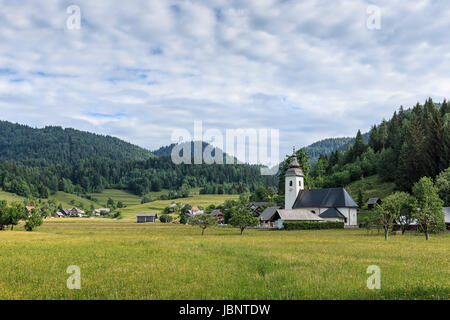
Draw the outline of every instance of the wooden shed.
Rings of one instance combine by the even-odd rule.
[[[376,204],[377,204],[381,205],[382,201],[381,198],[377,197],[373,197],[375,198],[369,198],[367,202],[368,208],[369,210],[373,210],[374,209]]]
[[[157,218],[158,218],[157,213],[136,213],[137,221],[137,223],[155,223]]]

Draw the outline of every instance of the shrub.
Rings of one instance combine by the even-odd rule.
[[[332,221],[319,222],[309,221],[287,221],[283,223],[283,225],[285,230],[307,230],[328,229],[343,229],[344,227],[344,222]]]
[[[41,225],[42,225],[43,221],[41,216],[39,212],[34,209],[33,209],[30,218],[29,216],[24,226],[26,231],[32,231],[37,227]]]
[[[161,215],[159,219],[161,223],[168,223],[172,221],[173,219],[173,217],[167,214],[162,214],[164,215]]]

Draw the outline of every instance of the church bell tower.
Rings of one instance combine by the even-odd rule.
[[[295,202],[300,191],[304,189],[304,175],[297,160],[295,152],[295,147],[291,160],[289,168],[285,174],[285,210],[291,210]]]

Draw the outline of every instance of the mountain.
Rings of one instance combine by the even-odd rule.
[[[196,158],[195,151],[196,153],[195,147],[195,143],[197,142],[202,144],[201,151],[202,156],[208,147],[207,153],[214,157],[216,152],[222,152],[223,156],[223,163],[226,163],[227,159],[227,155],[224,151],[219,148],[217,148],[206,142],[200,141],[190,141],[191,157]],[[174,143],[167,146],[160,147],[159,149],[152,151],[152,154],[156,156],[169,156],[172,154],[172,150],[177,146],[179,147],[181,157],[183,155],[182,148],[186,146],[190,142],[183,142],[185,143],[177,144]],[[242,162],[237,162],[237,158],[233,158],[236,163],[240,163]]]
[[[50,126],[41,129],[33,128],[25,125],[17,124],[6,121],[0,121],[0,158],[23,163],[36,162],[36,160],[44,160],[51,163],[76,163],[82,160],[89,160],[99,158],[107,158],[113,160],[145,160],[152,156],[151,152],[137,146],[114,137],[96,134],[68,128],[64,129],[62,127]]]
[[[276,186],[274,177],[261,175],[259,166],[240,164],[229,165],[211,164],[177,164],[172,161],[170,154],[173,146],[168,146],[165,151],[156,152],[161,156],[155,156],[149,151],[116,138],[72,129],[64,129],[60,127],[47,127],[40,129],[0,120],[0,189],[25,197],[45,198],[59,191],[83,196],[91,192],[101,192],[105,189],[118,189],[127,190],[137,195],[142,195],[152,191],[158,192],[162,189],[168,189],[172,191],[184,190],[185,194],[191,188],[203,188],[203,193],[241,193],[247,190],[253,191],[260,186]],[[203,143],[203,150],[211,145]]]
[[[350,144],[354,144],[356,138],[348,137],[342,137],[340,138],[329,138],[318,141],[304,148],[310,159],[309,164],[314,165],[318,159],[321,154],[326,155],[330,155],[334,151],[338,150],[339,151],[346,151]],[[363,136],[363,141],[367,143],[369,139],[369,133],[365,133]]]

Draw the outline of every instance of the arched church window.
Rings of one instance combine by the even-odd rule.
[[[293,186],[293,182],[291,180],[290,182],[290,186]]]
[[[299,185],[301,188],[301,181],[299,181]]]

